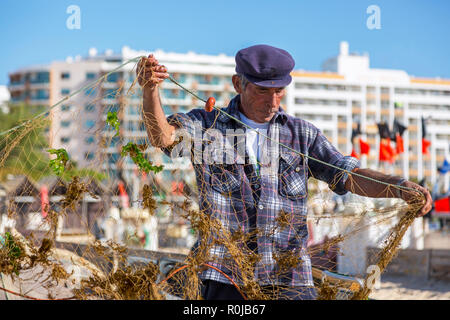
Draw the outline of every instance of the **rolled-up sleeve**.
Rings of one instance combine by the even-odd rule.
[[[168,123],[177,127],[175,134],[175,141],[177,142],[178,138],[182,136],[184,141],[180,141],[179,143],[188,143],[191,150],[192,143],[197,135],[201,135],[205,120],[204,121],[203,109],[194,109],[187,113],[176,113],[169,116],[167,118]],[[175,145],[173,146],[162,148],[161,149],[167,156],[172,158],[177,157],[187,156],[185,149],[177,147],[175,142]]]
[[[316,178],[327,183],[332,191],[339,195],[343,195],[348,192],[345,188],[345,184],[348,178],[348,172],[360,167],[360,161],[354,157],[348,156],[343,156],[328,140],[318,128],[317,130],[317,134],[315,139],[310,146],[309,151],[310,156],[314,158],[308,160],[310,170],[314,178]],[[326,163],[322,163],[313,159],[317,159]]]

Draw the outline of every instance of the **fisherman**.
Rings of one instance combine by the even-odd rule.
[[[250,132],[258,132],[257,137],[274,137],[284,146],[277,146],[277,173],[274,178],[261,162],[263,155],[270,153],[260,142],[246,141],[244,160],[229,164],[219,164],[202,161],[193,163],[199,190],[200,211],[217,219],[231,232],[241,231],[249,237],[245,244],[247,252],[257,253],[261,258],[254,266],[254,278],[262,288],[270,288],[278,292],[280,297],[291,299],[315,299],[317,294],[314,288],[310,258],[306,250],[308,235],[306,219],[307,209],[307,181],[310,176],[327,183],[335,194],[342,195],[349,191],[358,195],[376,198],[400,198],[408,202],[415,196],[407,188],[416,190],[424,195],[423,206],[418,216],[425,215],[431,208],[432,199],[428,190],[401,177],[387,175],[370,169],[363,169],[356,158],[344,156],[331,144],[320,130],[307,121],[288,115],[280,104],[292,79],[290,74],[296,62],[287,51],[268,45],[255,45],[238,51],[235,57],[236,65],[236,74],[232,76],[232,82],[237,94],[224,110],[228,115],[215,109],[208,113],[205,109],[194,109],[187,113],[179,113],[166,117],[161,106],[158,85],[169,77],[168,71],[152,54],[140,61],[136,70],[139,83],[143,89],[143,115],[150,142],[155,147],[161,148],[167,154],[176,141],[176,132],[181,128],[195,138],[195,123],[200,125],[203,132],[210,128],[218,129],[225,137],[227,131],[242,129],[246,134],[247,140],[251,138]],[[212,263],[215,268],[209,268],[199,274],[203,284],[202,294],[205,299],[244,299],[231,280],[236,273],[222,261],[230,255],[223,244],[215,244],[211,250]],[[275,257],[298,256],[298,264],[288,268],[279,266]],[[289,217],[289,226],[271,232],[282,214]],[[387,184],[405,188],[389,188]],[[356,173],[350,179],[348,172]],[[266,233],[254,232],[263,229]]]

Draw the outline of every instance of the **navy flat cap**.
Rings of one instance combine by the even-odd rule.
[[[255,45],[238,51],[235,57],[236,65],[236,73],[244,75],[250,82],[256,85],[266,87],[286,87],[292,80],[290,73],[294,68],[295,62],[291,55],[287,51],[267,45]]]

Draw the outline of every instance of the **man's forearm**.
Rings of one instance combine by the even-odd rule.
[[[408,203],[421,203],[422,207],[418,212],[418,216],[423,216],[431,210],[432,206],[432,199],[429,191],[425,188],[417,184],[399,177],[387,175],[370,169],[355,169],[353,172],[359,175],[352,174],[346,181],[345,186],[346,190],[359,195],[375,198],[400,198],[404,200]],[[403,189],[397,188],[395,186],[400,185],[400,182]],[[364,178],[366,177],[371,178],[371,179]],[[385,183],[376,182],[380,181]]]
[[[393,185],[396,185],[400,182],[405,180],[397,176],[393,176],[384,174],[370,169],[358,169],[355,171],[353,171],[359,175],[354,174],[346,180],[345,186],[346,190],[359,195],[364,196],[375,198],[395,198],[400,197],[401,194],[399,193],[397,188],[390,187],[385,184],[386,183]],[[385,183],[376,182],[377,181],[383,181]],[[365,177],[371,178],[372,179],[363,178]]]
[[[169,124],[163,111],[159,95],[159,91],[157,87],[150,89],[144,88],[143,93],[143,118],[151,144],[155,147],[166,147],[174,143],[173,134],[176,128]]]

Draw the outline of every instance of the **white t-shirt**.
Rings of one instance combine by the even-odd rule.
[[[268,135],[269,122],[263,123],[258,123],[248,118],[242,113],[240,111],[240,117],[242,122],[254,129],[252,130],[246,127],[246,146],[247,152],[249,156],[249,162],[256,165],[259,169],[259,164],[261,157],[263,149],[262,147],[266,139],[266,138],[257,133],[261,133],[265,135]],[[256,130],[257,132],[253,131]]]

